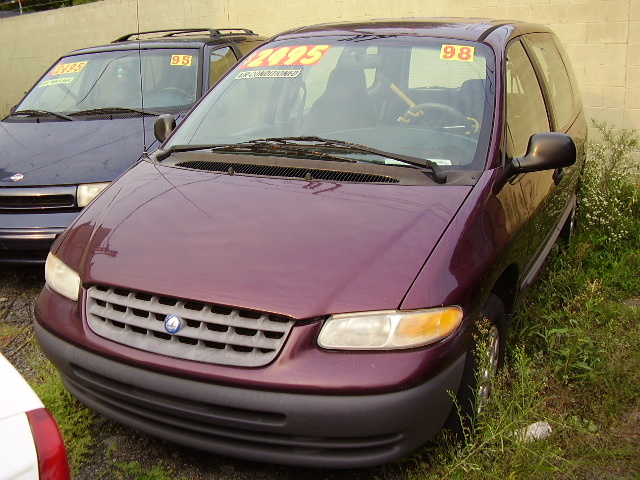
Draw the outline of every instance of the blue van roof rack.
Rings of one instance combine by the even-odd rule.
[[[223,28],[219,29],[205,28],[190,28],[186,29],[177,29],[159,30],[139,32],[131,33],[118,38],[110,43],[124,42],[131,40],[136,36],[145,35],[164,34],[154,38],[161,38],[207,32],[211,38],[236,35],[256,35],[254,32],[248,29],[240,28]]]

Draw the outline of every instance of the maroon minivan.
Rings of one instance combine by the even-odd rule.
[[[171,115],[160,116],[154,127],[162,146],[110,185],[56,241],[46,263],[46,284],[36,304],[36,335],[45,353],[60,371],[66,387],[87,406],[120,422],[171,441],[220,454],[282,464],[343,468],[383,464],[417,449],[459,414],[450,392],[456,392],[463,412],[474,412],[489,394],[491,377],[502,362],[508,319],[558,238],[571,232],[587,129],[576,83],[566,56],[553,33],[541,25],[473,19],[406,19],[318,25],[291,30],[275,37],[244,59],[211,90],[176,129]],[[474,354],[477,338],[488,345],[486,357]]]

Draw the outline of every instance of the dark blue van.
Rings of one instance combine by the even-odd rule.
[[[156,149],[153,131],[154,116],[169,112],[179,121],[190,107],[241,57],[266,40],[247,29],[214,29],[198,28],[134,33],[119,38],[108,45],[74,51],[56,61],[0,123],[0,263],[43,263],[52,242],[71,222],[82,208],[147,150]]]

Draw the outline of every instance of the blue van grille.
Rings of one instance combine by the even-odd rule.
[[[64,208],[73,207],[75,203],[75,199],[73,195],[57,195],[25,196],[8,196],[0,195],[0,209],[13,210],[49,209],[52,208]]]

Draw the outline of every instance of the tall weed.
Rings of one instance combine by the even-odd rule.
[[[610,247],[633,238],[637,240],[638,229],[637,225],[640,206],[640,169],[632,154],[640,146],[640,140],[635,131],[626,129],[618,130],[607,124],[594,121],[593,125],[601,138],[588,144],[588,158],[583,173],[579,197],[580,228],[582,232],[588,235],[591,241],[597,244],[606,244]]]
[[[427,478],[473,480],[516,478],[543,479],[563,470],[562,459],[558,456],[557,447],[546,441],[533,442],[525,433],[527,426],[542,420],[541,414],[545,398],[543,394],[545,375],[536,366],[533,361],[520,347],[513,351],[510,365],[503,370],[494,381],[492,399],[478,415],[473,432],[460,447],[450,449],[440,454],[439,462],[442,466],[435,476]]]

